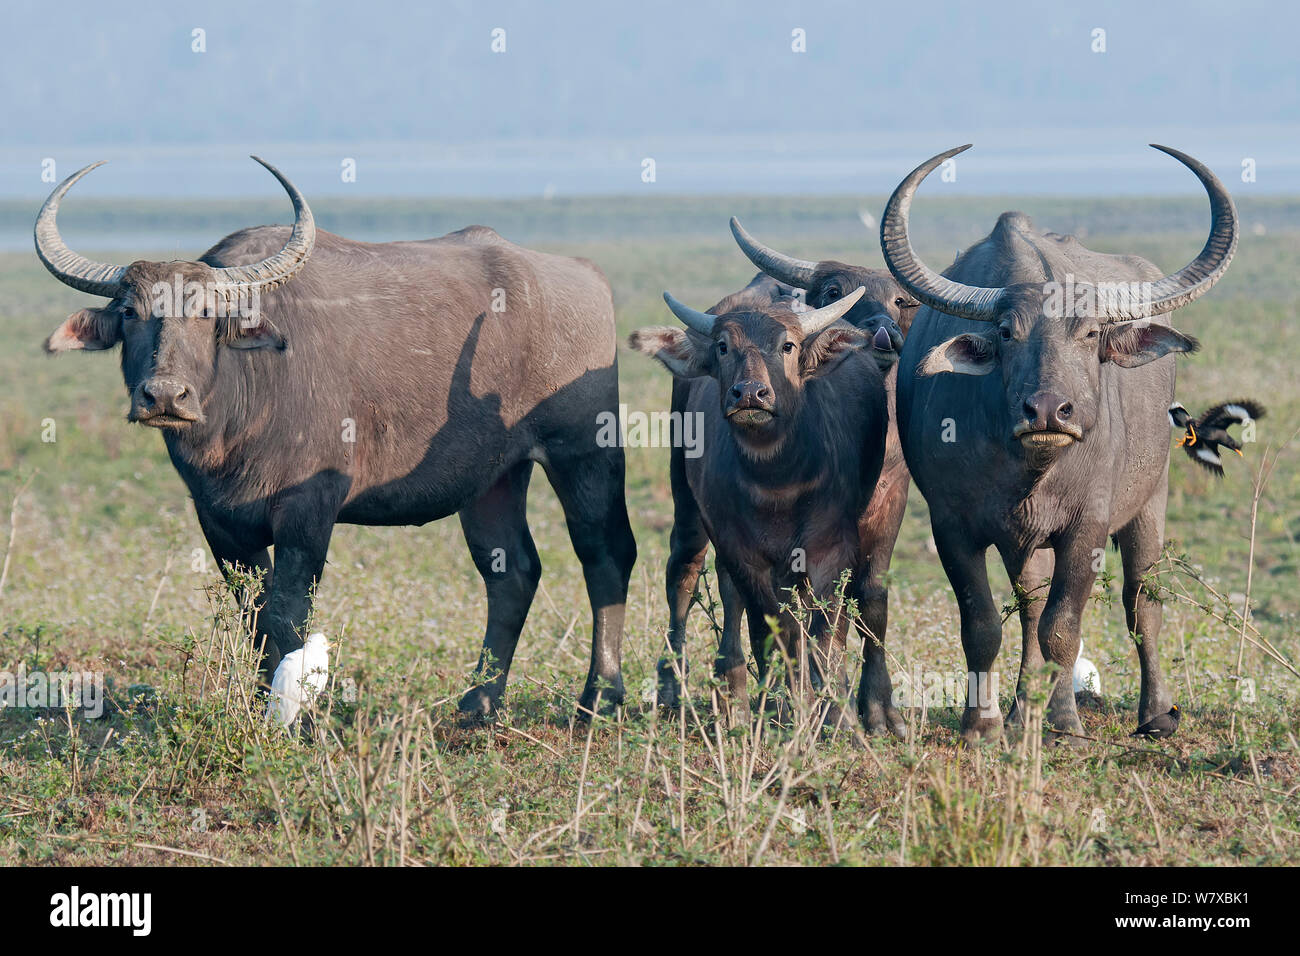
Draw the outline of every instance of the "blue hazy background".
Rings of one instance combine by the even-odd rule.
[[[1144,144],[1164,141],[1201,157],[1240,191],[1300,194],[1300,98],[1294,5],[1258,3],[826,3],[761,0],[716,3],[358,2],[347,0],[199,3],[6,0],[0,198],[40,200],[51,188],[40,176],[42,160],[55,159],[59,178],[91,160],[113,161],[77,188],[78,197],[274,197],[273,183],[246,156],[255,151],[283,168],[308,196],[566,196],[633,193],[882,194],[921,159],[950,146],[973,141],[949,192],[1060,195],[1196,194],[1195,179]],[[1257,182],[1241,184],[1241,162],[1256,161]],[[805,30],[807,53],[791,51],[793,29]],[[642,159],[656,162],[656,183],[642,183]],[[491,51],[493,29],[505,30],[505,53]],[[1093,29],[1105,29],[1106,53],[1093,52]],[[206,52],[192,52],[193,29],[205,30]],[[356,182],[343,182],[342,162],[356,162]]]

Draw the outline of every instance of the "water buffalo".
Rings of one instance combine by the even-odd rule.
[[[724,600],[737,608],[728,615],[716,666],[734,701],[744,699],[746,675],[739,639],[739,607],[744,607],[760,666],[766,659],[767,616],[779,616],[778,648],[795,667],[791,686],[804,687],[802,629],[790,613],[779,611],[782,602],[833,602],[841,571],[851,571],[849,594],[859,600],[865,562],[859,526],[882,466],[888,415],[882,373],[862,351],[872,340],[840,319],[865,295],[861,288],[823,308],[796,313],[789,300],[775,299],[769,280],[757,279],[747,289],[720,302],[708,313],[695,311],[665,294],[665,301],[688,329],[646,328],[632,334],[631,347],[656,358],[689,388],[683,409],[702,418],[702,455],[674,458],[675,522],[667,577],[672,653],[681,656],[686,613],[709,542],[716,548]],[[808,678],[846,695],[843,651],[849,623],[847,614],[813,614],[809,633],[817,641]],[[900,728],[881,645],[868,641],[864,664],[873,694],[859,705],[878,712],[881,727]]]
[[[990,675],[1001,642],[1001,618],[991,595],[984,558],[989,545],[997,547],[1017,595],[1024,640],[1016,714],[1022,705],[1028,676],[1049,661],[1057,667],[1047,711],[1052,726],[1069,734],[1081,731],[1070,677],[1080,644],[1080,617],[1102,564],[1108,535],[1114,535],[1123,560],[1123,602],[1142,668],[1139,724],[1171,709],[1171,695],[1160,675],[1157,644],[1162,608],[1142,583],[1163,548],[1169,445],[1166,411],[1174,397],[1175,353],[1196,351],[1196,340],[1173,329],[1165,315],[1203,295],[1224,273],[1236,248],[1238,220],[1230,196],[1206,166],[1175,150],[1156,146],[1192,169],[1208,193],[1213,214],[1209,238],[1197,259],[1168,277],[1144,258],[1090,252],[1073,237],[1039,232],[1023,213],[1003,213],[990,235],[966,251],[940,277],[914,254],[908,236],[908,215],[914,192],[926,175],[965,146],[939,155],[918,167],[895,189],[881,222],[885,262],[900,284],[923,304],[901,352],[896,412],[903,451],[912,476],[929,504],[935,543],[959,604],[962,640],[972,684]],[[1003,723],[996,696],[972,692],[962,719],[963,739],[1001,735]],[[1051,581],[1045,599],[1036,588],[1046,577]]]
[[[910,478],[900,445],[895,418],[897,357],[920,303],[905,291],[886,270],[864,268],[832,260],[816,262],[794,258],[759,243],[733,217],[729,225],[742,252],[765,274],[794,289],[803,290],[807,305],[817,308],[827,306],[859,286],[867,291],[843,319],[873,337],[870,353],[884,373],[890,419],[883,467],[860,525],[865,562],[862,574],[862,620],[867,632],[883,643],[888,623],[888,591],[885,580],[906,507]],[[868,731],[880,732],[886,729],[902,734],[903,724],[883,727],[883,714],[872,708],[861,712]],[[870,674],[864,669],[858,698],[871,702],[878,695],[866,684]]]
[[[597,414],[618,410],[616,345],[610,288],[593,263],[526,250],[478,225],[432,240],[368,244],[317,231],[306,201],[278,171],[263,163],[287,190],[297,214],[293,228],[264,226],[235,232],[194,262],[136,262],[126,267],[95,263],[67,249],[55,220],[64,194],[94,166],[65,179],[44,204],[35,227],[37,253],[57,279],[81,291],[111,299],[105,307],[84,309],[67,319],[47,340],[47,350],[107,349],[120,343],[131,421],[161,429],[169,455],[192,495],[200,526],[219,565],[261,570],[267,577],[257,636],[265,639],[267,673],[301,646],[313,588],[321,576],[334,524],[419,525],[457,512],[488,596],[487,627],[474,685],[459,703],[468,720],[489,716],[501,699],[510,663],[542,570],[524,513],[533,463],[541,463],[560,500],[593,608],[592,658],[581,707],[622,700],[620,649],[626,593],[636,551],[624,504],[624,457],[621,447],[598,444]],[[167,289],[191,287],[208,295],[158,296]],[[252,314],[221,307],[234,300],[255,302]]]
[[[669,609],[668,652],[659,659],[657,700],[660,705],[674,709],[679,705],[680,685],[678,674],[685,674],[689,665],[684,651],[687,619],[708,550],[708,540],[700,519],[700,512],[686,477],[686,450],[683,442],[674,442],[670,451],[670,483],[674,507],[674,522],[670,537],[670,553],[666,567],[667,597]],[[715,662],[715,675],[727,684],[733,705],[739,706],[746,694],[747,672],[738,632],[745,612],[739,593],[720,563],[715,567],[724,611],[723,630]],[[797,290],[759,272],[744,289],[726,296],[707,313],[712,315],[761,310],[780,304],[793,309]],[[696,379],[673,376],[670,411],[681,422],[688,413],[687,403]],[[761,646],[765,637],[760,628],[753,628],[753,650],[761,675],[765,675],[767,658]]]
[[[884,581],[905,510],[909,481],[894,422],[895,366],[898,352],[919,303],[906,293],[886,270],[869,269],[832,260],[817,262],[793,258],[757,242],[734,217],[729,224],[740,249],[762,271],[745,289],[723,300],[709,312],[733,311],[756,300],[764,304],[796,294],[809,306],[820,308],[834,303],[852,290],[863,288],[865,292],[843,318],[872,338],[869,353],[884,373],[890,419],[883,466],[860,525],[862,552],[866,557],[862,571],[861,598],[862,623],[867,633],[883,642],[887,628],[889,595]],[[699,547],[698,510],[685,479],[683,448],[672,449],[671,476],[676,516],[668,572],[668,597],[670,608],[669,643],[676,653],[659,661],[660,701],[674,707],[678,690],[676,671],[686,665],[681,653],[687,614],[707,548]],[[724,612],[722,648],[735,647],[744,606],[725,571],[719,568],[718,579]],[[858,697],[869,705],[860,712],[868,731],[903,733],[903,724],[870,703],[880,694],[867,684],[874,674],[864,669]],[[717,671],[744,686],[743,660],[731,660],[720,654]],[[686,380],[673,381],[672,411],[683,412],[689,387]],[[762,677],[766,659],[756,651],[756,660]]]

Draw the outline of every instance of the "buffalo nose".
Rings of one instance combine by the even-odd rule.
[[[149,406],[173,407],[182,402],[188,396],[188,388],[182,384],[169,381],[151,380],[142,384],[141,388],[143,401]]]
[[[736,402],[767,403],[772,392],[766,384],[753,380],[736,383],[731,389],[732,399]]]
[[[186,397],[188,389],[184,386],[178,386],[171,383],[145,383],[142,387],[142,397],[148,405],[170,405],[182,400]]]
[[[167,415],[187,419],[194,419],[200,416],[192,391],[183,383],[172,379],[160,378],[151,378],[140,384],[132,417],[138,420],[143,420],[159,415]]]
[[[1058,394],[1045,390],[1034,393],[1024,404],[1024,412],[1028,421],[1037,429],[1061,429],[1069,420],[1073,412],[1072,403]]]
[[[872,335],[872,345],[877,348],[884,349],[895,348],[902,344],[903,336],[902,331],[893,317],[884,312],[880,312],[856,324],[858,328]]]

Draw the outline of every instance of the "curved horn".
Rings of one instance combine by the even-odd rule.
[[[800,323],[805,337],[809,337],[823,330],[839,319],[851,309],[865,293],[865,287],[860,286],[852,293],[839,299],[833,303],[818,309],[805,312],[799,314]]]
[[[669,292],[665,291],[663,297],[665,302],[676,317],[689,328],[706,336],[711,336],[713,332],[713,326],[716,316],[692,309],[674,298]]]
[[[936,155],[912,171],[895,190],[886,207],[881,224],[881,243],[886,265],[897,280],[907,291],[924,304],[950,315],[974,320],[992,321],[996,313],[997,302],[1003,291],[1000,287],[986,288],[966,285],[947,279],[931,270],[916,256],[908,237],[908,217],[913,196],[921,181],[944,161],[970,148],[969,144]]]
[[[294,185],[276,168],[258,156],[250,157],[270,171],[285,189],[291,199],[295,213],[295,221],[290,238],[280,252],[255,264],[213,269],[217,282],[247,290],[268,291],[288,281],[302,266],[312,252],[316,234],[314,218],[304,198]]]
[[[71,251],[62,240],[57,225],[57,215],[62,199],[73,185],[92,170],[105,163],[101,161],[87,166],[65,179],[52,193],[43,205],[35,223],[34,236],[37,255],[45,266],[59,281],[82,292],[111,298],[117,295],[125,267],[95,262]]]
[[[730,226],[733,235],[742,252],[764,273],[781,282],[806,290],[812,283],[817,263],[812,261],[793,258],[778,252],[758,242],[741,226],[737,218],[731,217]]]
[[[1141,316],[1125,314],[1105,316],[1113,319],[1136,318],[1167,313],[1190,303],[1208,291],[1226,271],[1235,253],[1238,240],[1238,218],[1232,198],[1217,177],[1201,162],[1178,150],[1155,144],[1149,145],[1173,157],[1186,166],[1197,176],[1209,195],[1212,217],[1210,232],[1204,247],[1195,259],[1180,270],[1153,283],[1150,289],[1150,302]]]

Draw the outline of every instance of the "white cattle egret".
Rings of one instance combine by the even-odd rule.
[[[302,706],[311,703],[327,683],[329,662],[327,642],[324,635],[318,632],[310,634],[304,646],[283,657],[273,676],[268,715],[285,727],[290,726],[298,715]]]
[[[1100,695],[1100,680],[1097,668],[1091,661],[1083,657],[1083,645],[1081,640],[1079,654],[1073,669],[1073,689],[1075,693],[1086,690],[1096,694]]]

